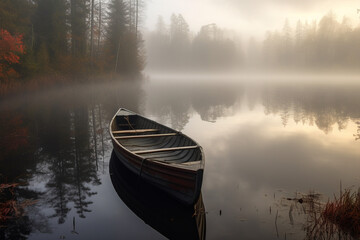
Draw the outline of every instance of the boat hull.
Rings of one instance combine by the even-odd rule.
[[[204,160],[196,162],[192,166],[192,163],[186,164],[170,164],[165,162],[155,161],[137,154],[124,147],[111,133],[114,151],[119,161],[131,171],[139,176],[143,180],[148,182],[167,193],[182,203],[188,205],[195,204],[200,195],[203,176],[203,165]],[[115,126],[115,120],[118,115],[115,115],[110,126]],[[201,147],[199,147],[202,157],[203,155]],[[161,128],[164,125],[158,124]],[[201,167],[196,167],[197,164]],[[112,132],[111,127],[110,128],[110,132]]]
[[[203,174],[203,168],[195,171],[181,169],[141,159],[125,150],[114,141],[113,142],[113,146],[117,157],[128,169],[153,185],[166,192],[184,204],[191,205],[195,203],[199,197],[201,189]]]

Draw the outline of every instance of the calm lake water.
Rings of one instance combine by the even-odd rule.
[[[15,188],[15,200],[19,203],[32,199],[37,201],[26,208],[22,216],[7,221],[7,226],[0,227],[0,239],[165,239],[169,237],[181,239],[197,239],[195,218],[201,217],[206,229],[206,239],[305,239],[309,225],[307,211],[309,204],[306,200],[316,196],[320,202],[339,194],[340,186],[357,190],[360,185],[360,141],[356,141],[360,134],[360,84],[336,84],[304,82],[291,83],[263,81],[255,83],[251,82],[214,80],[210,83],[204,80],[180,79],[170,81],[153,79],[142,82],[133,83],[127,82],[96,84],[89,86],[75,86],[3,99],[0,103],[0,183],[16,182],[22,184]],[[206,160],[202,192],[204,210],[196,216],[188,209],[179,205],[124,170],[112,155],[112,147],[108,131],[109,121],[119,107],[124,107],[183,132],[197,141],[204,149]],[[183,233],[182,228],[188,229],[189,233]]]

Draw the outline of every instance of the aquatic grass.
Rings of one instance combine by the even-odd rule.
[[[328,201],[323,210],[321,216],[325,221],[329,221],[337,226],[342,230],[346,232],[350,233],[350,235],[356,237],[360,237],[360,192],[353,192],[352,193],[350,189],[346,189],[344,193],[337,199],[336,196],[333,202]]]
[[[334,195],[334,200],[330,201],[330,200],[317,209],[310,209],[308,213],[308,222],[305,227],[306,233],[306,239],[359,239],[360,235],[360,192],[354,192],[347,188],[343,193],[340,189],[340,195],[338,198]]]

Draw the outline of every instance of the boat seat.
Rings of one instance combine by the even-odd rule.
[[[132,153],[139,154],[155,153],[157,152],[174,151],[182,150],[186,150],[198,148],[198,146],[196,145],[194,146],[185,146],[181,147],[165,148],[155,149],[147,150],[135,151]]]
[[[158,137],[175,136],[179,134],[177,133],[166,133],[164,134],[154,134],[142,135],[138,135],[122,136],[118,136],[114,137],[117,139],[126,139],[143,138],[149,138]]]
[[[133,133],[140,133],[155,132],[159,131],[159,129],[135,129],[131,130],[124,130],[112,131],[113,134],[118,134]]]

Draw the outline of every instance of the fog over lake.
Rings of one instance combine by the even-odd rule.
[[[312,192],[320,194],[323,201],[339,192],[340,181],[344,187],[357,187],[360,181],[358,176],[359,142],[355,140],[358,135],[360,116],[359,84],[349,83],[340,86],[336,84],[264,81],[253,82],[225,80],[220,78],[210,82],[188,78],[181,81],[166,81],[151,78],[144,82],[123,82],[64,88],[43,92],[31,93],[7,99],[0,103],[2,135],[1,173],[8,181],[17,180],[24,184],[18,194],[19,199],[37,198],[36,204],[30,207],[18,228],[9,228],[0,230],[14,236],[22,232],[30,239],[47,239],[51,237],[66,236],[66,238],[84,239],[96,236],[111,239],[120,237],[137,239],[142,238],[159,239],[162,235],[137,217],[122,201],[116,193],[109,177],[109,165],[112,149],[108,131],[108,124],[112,116],[120,106],[136,111],[152,119],[185,133],[195,139],[204,149],[206,161],[202,192],[203,200],[206,211],[206,239],[233,238],[260,239],[277,239],[277,234],[293,239],[303,239],[307,232],[303,231],[307,216],[301,204],[289,199],[297,198]],[[25,140],[16,136],[25,131],[28,135]],[[22,151],[13,151],[14,143],[21,147]],[[76,234],[72,234],[74,220],[76,224]],[[290,208],[293,216],[289,218]],[[274,224],[276,217],[277,231]]]

